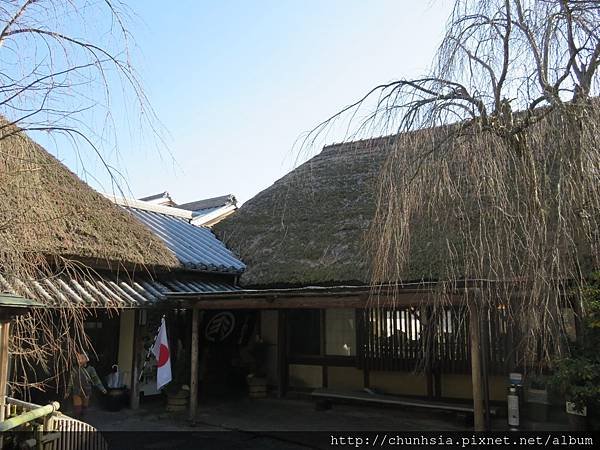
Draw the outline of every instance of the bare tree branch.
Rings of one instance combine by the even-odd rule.
[[[352,136],[368,131],[376,135],[391,129],[395,134],[384,139],[390,151],[379,180],[379,196],[371,234],[374,285],[435,279],[443,286],[457,286],[467,278],[482,288],[483,301],[491,308],[504,308],[513,322],[524,332],[515,350],[522,364],[539,367],[564,350],[565,327],[561,318],[569,295],[576,305],[590,269],[600,267],[600,170],[600,113],[598,69],[600,54],[600,2],[561,0],[458,0],[431,71],[424,76],[379,86],[311,131],[304,142],[311,143],[335,120],[363,117]],[[436,304],[443,307],[447,293],[441,287]]]

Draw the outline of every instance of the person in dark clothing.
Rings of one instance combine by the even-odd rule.
[[[77,353],[77,366],[71,372],[65,398],[71,394],[72,399],[74,416],[81,419],[89,406],[92,392],[92,385],[99,389],[105,395],[107,391],[97,374],[96,370],[89,363],[89,359],[85,353]]]

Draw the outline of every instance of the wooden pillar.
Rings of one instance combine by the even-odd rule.
[[[355,322],[357,331],[356,336],[357,341],[356,344],[356,353],[358,368],[362,368],[363,378],[363,388],[370,388],[370,378],[367,354],[365,347],[367,346],[368,338],[368,329],[366,325],[366,309],[355,309]]]
[[[191,338],[190,357],[191,358],[190,388],[189,419],[193,422],[195,421],[197,410],[198,384],[198,367],[199,363],[198,359],[199,337],[199,309],[194,307],[192,310]]]
[[[422,331],[424,334],[424,342],[425,346],[424,350],[425,354],[425,368],[427,387],[427,396],[429,399],[433,399],[435,395],[435,384],[433,371],[434,357],[434,332],[435,334],[433,312],[431,306],[426,306],[423,311],[424,319],[425,319],[421,325],[425,327]]]
[[[7,392],[8,376],[9,354],[9,338],[10,322],[4,322],[0,324],[0,405],[4,403]]]
[[[279,398],[284,397],[287,390],[287,338],[286,329],[287,325],[286,320],[286,312],[282,310],[277,310],[278,318],[277,347],[277,377],[278,387],[277,394]]]
[[[142,349],[140,332],[139,328],[140,314],[140,310],[136,309],[134,313],[133,334],[132,363],[131,375],[130,404],[131,409],[138,409],[140,401],[139,396],[140,359],[143,352]]]
[[[8,358],[9,354],[8,350],[9,336],[9,322],[1,322],[0,325],[0,421],[5,421],[5,407],[7,387],[8,377]],[[3,448],[4,440],[4,433],[0,433],[0,448]]]
[[[481,367],[481,357],[480,346],[481,342],[479,313],[477,305],[472,304],[469,306],[470,328],[471,367],[474,419],[474,431],[484,431],[485,427],[483,403],[482,374]]]
[[[324,357],[327,354],[325,338],[326,334],[326,315],[327,311],[323,308],[320,312],[320,356]],[[322,368],[322,387],[327,388],[329,383],[328,380],[328,367],[326,363],[323,363]]]
[[[481,343],[481,360],[483,384],[484,419],[485,431],[491,431],[490,397],[489,392],[489,372],[490,326],[489,308],[485,307],[483,310],[484,314],[484,320],[480,321]]]

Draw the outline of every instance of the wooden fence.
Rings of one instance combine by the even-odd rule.
[[[0,432],[0,449],[5,445],[18,446],[22,448],[34,448],[38,450],[106,450],[108,446],[102,434],[91,425],[60,413],[58,403],[42,406],[7,397],[0,402],[0,425],[4,424],[7,431]],[[40,414],[44,414],[31,420],[30,416],[36,416]]]
[[[427,369],[445,373],[470,373],[470,346],[468,313],[465,307],[450,306],[437,309],[435,315],[430,307],[411,307],[387,309],[379,308],[359,310],[357,320],[357,359],[359,367],[371,370],[396,371],[412,371],[416,369]],[[482,321],[482,336],[488,344],[487,350],[488,368],[490,373],[501,374],[506,372],[507,357],[510,348],[509,329],[504,309],[498,308],[487,312]]]

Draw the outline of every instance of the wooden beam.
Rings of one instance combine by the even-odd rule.
[[[317,295],[298,295],[272,296],[268,295],[260,296],[256,295],[248,296],[241,294],[237,296],[232,292],[225,298],[218,297],[189,299],[173,297],[181,302],[182,307],[191,307],[203,310],[222,309],[250,309],[254,310],[261,309],[306,309],[365,308],[370,307],[369,296],[363,293],[359,294],[329,295],[325,294]],[[414,306],[431,303],[431,293],[420,293],[414,292],[400,295],[394,298],[390,297],[381,298],[377,306],[381,308],[387,307]],[[462,299],[458,296],[453,296],[452,300],[458,302]]]
[[[190,387],[189,419],[193,422],[196,420],[198,393],[198,367],[199,363],[198,359],[199,337],[199,317],[200,311],[196,308],[192,309],[191,352],[191,362]]]
[[[357,356],[328,355],[290,355],[286,357],[287,364],[314,365],[337,367],[357,367]]]
[[[480,322],[478,308],[476,304],[471,304],[469,308],[470,327],[471,367],[474,419],[474,431],[480,432],[485,430],[485,426],[483,402],[482,375],[481,368],[480,337]]]

